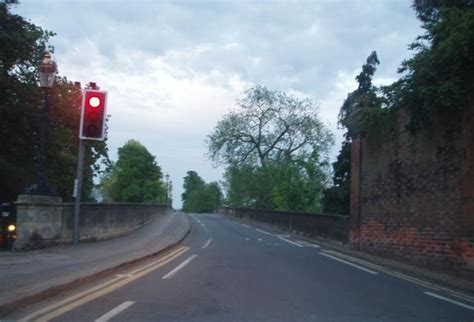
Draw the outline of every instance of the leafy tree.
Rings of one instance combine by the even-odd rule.
[[[413,6],[426,32],[417,38],[409,47],[417,53],[413,57],[403,62],[399,71],[405,75],[391,86],[384,88],[384,93],[388,100],[390,107],[403,107],[408,109],[411,115],[409,128],[414,131],[423,127],[431,122],[433,115],[441,115],[448,116],[455,114],[463,108],[474,103],[474,39],[474,2],[470,0],[415,0]]]
[[[284,93],[270,90],[260,85],[256,85],[245,92],[245,97],[238,102],[238,109],[232,111],[219,121],[213,132],[208,137],[209,154],[212,160],[223,163],[227,165],[244,163],[253,164],[259,163],[263,167],[267,161],[282,158],[292,158],[298,156],[308,156],[314,151],[326,151],[328,146],[332,141],[332,137],[317,116],[317,108],[310,99],[299,99]]]
[[[376,128],[374,125],[384,111],[382,107],[383,100],[377,94],[378,89],[372,84],[372,79],[379,61],[376,53],[374,50],[368,57],[360,72],[356,77],[358,84],[358,88],[349,94],[341,107],[339,115],[339,124],[348,131],[345,134],[345,139],[336,161],[333,164],[333,185],[324,190],[324,211],[330,213],[345,214],[349,214],[350,200],[351,164],[351,140],[358,136],[362,136],[369,130]]]
[[[102,179],[101,186],[104,199],[108,201],[131,202],[139,203],[146,202],[159,202],[164,200],[166,192],[163,188],[162,175],[161,168],[156,164],[155,157],[139,142],[135,140],[128,140],[122,147],[118,149],[118,159],[108,172]]]
[[[203,213],[210,212],[220,207],[222,198],[222,193],[218,183],[212,182],[208,184],[194,171],[188,171],[183,183],[184,193],[182,194],[183,206],[183,212]]]
[[[257,84],[245,92],[243,98],[238,101],[238,108],[223,117],[208,138],[209,154],[212,160],[227,165],[224,185],[227,192],[226,203],[231,206],[237,206],[289,210],[314,210],[320,208],[321,191],[325,178],[320,156],[325,154],[333,138],[319,119],[315,104],[307,99],[299,99],[281,92],[271,90]]]
[[[358,82],[358,88],[354,91],[348,94],[348,95],[340,109],[339,118],[339,124],[343,127],[347,129],[346,138],[350,139],[363,134],[364,131],[371,127],[373,120],[381,109],[382,100],[377,95],[377,88],[372,85],[372,79],[379,61],[376,53],[374,50],[368,57],[365,64],[362,66],[362,70],[360,74],[355,77]]]
[[[324,212],[329,213],[348,215],[350,207],[351,165],[351,142],[347,139],[342,143],[342,147],[336,161],[332,164],[333,168],[333,185],[324,191],[323,206]]]
[[[0,68],[0,160],[0,200],[14,201],[17,195],[23,192],[25,188],[36,181],[36,162],[39,138],[39,120],[37,116],[40,111],[43,96],[38,84],[37,66],[40,62],[46,49],[53,50],[45,44],[54,34],[41,28],[10,12],[10,4],[0,3]],[[46,159],[49,183],[64,200],[71,200],[77,162],[80,90],[64,77],[57,77],[54,87],[50,92],[50,100],[51,104],[49,133]],[[108,154],[106,142],[88,143],[85,156],[84,196],[89,196],[93,186],[93,176],[98,173],[101,165],[98,161],[108,162]]]
[[[205,185],[205,181],[200,177],[196,171],[188,171],[185,177],[184,176],[184,181],[183,185],[184,191],[182,194],[182,200],[184,204],[186,202],[188,198],[188,194],[191,192],[199,189]]]

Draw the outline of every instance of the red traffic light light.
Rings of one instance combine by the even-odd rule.
[[[106,101],[107,91],[89,90],[84,90],[83,97],[83,101],[81,115],[80,133],[79,134],[81,139],[94,140],[104,140],[105,132]]]
[[[101,102],[100,98],[99,98],[95,96],[94,96],[90,98],[89,97],[89,102],[88,102],[90,106],[96,108],[94,107],[99,107]]]

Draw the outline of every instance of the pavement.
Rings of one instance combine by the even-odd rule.
[[[104,273],[153,255],[170,248],[180,242],[190,232],[190,223],[184,214],[175,213],[167,216],[156,217],[153,221],[125,236],[104,241],[83,243],[77,246],[63,246],[26,252],[0,252],[0,271],[2,292],[0,292],[0,317],[24,306],[54,295],[100,276]]]
[[[428,283],[421,284],[415,279],[402,278],[384,267],[357,260],[346,255],[295,235],[261,228],[214,215],[190,215],[191,232],[185,240],[168,253],[131,270],[125,270],[99,282],[17,312],[8,318],[15,319],[50,321],[260,321],[464,321],[472,322],[474,318],[474,298]]]

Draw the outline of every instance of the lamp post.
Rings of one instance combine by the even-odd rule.
[[[37,195],[42,195],[49,196],[54,195],[53,191],[47,186],[46,163],[46,149],[48,136],[49,118],[49,92],[53,85],[57,72],[57,66],[49,52],[45,52],[42,63],[38,67],[40,79],[40,85],[43,90],[44,97],[43,102],[43,106],[40,118],[41,119],[40,130],[40,139],[37,168],[37,183],[26,189],[26,194]]]
[[[172,206],[173,196],[172,194],[173,190],[173,184],[172,180],[170,180],[169,185],[169,190],[168,197],[170,206]]]
[[[165,175],[166,181],[166,204],[170,203],[169,202],[169,174],[167,174]]]

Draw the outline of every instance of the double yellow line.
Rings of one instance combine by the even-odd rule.
[[[57,302],[33,312],[21,318],[19,321],[29,321],[33,320],[38,321],[48,321],[64,314],[82,305],[111,292],[165,265],[189,250],[191,248],[182,246],[176,250],[151,263],[140,267],[126,274],[118,274],[112,279],[108,281],[76,294],[70,296],[61,301]]]

